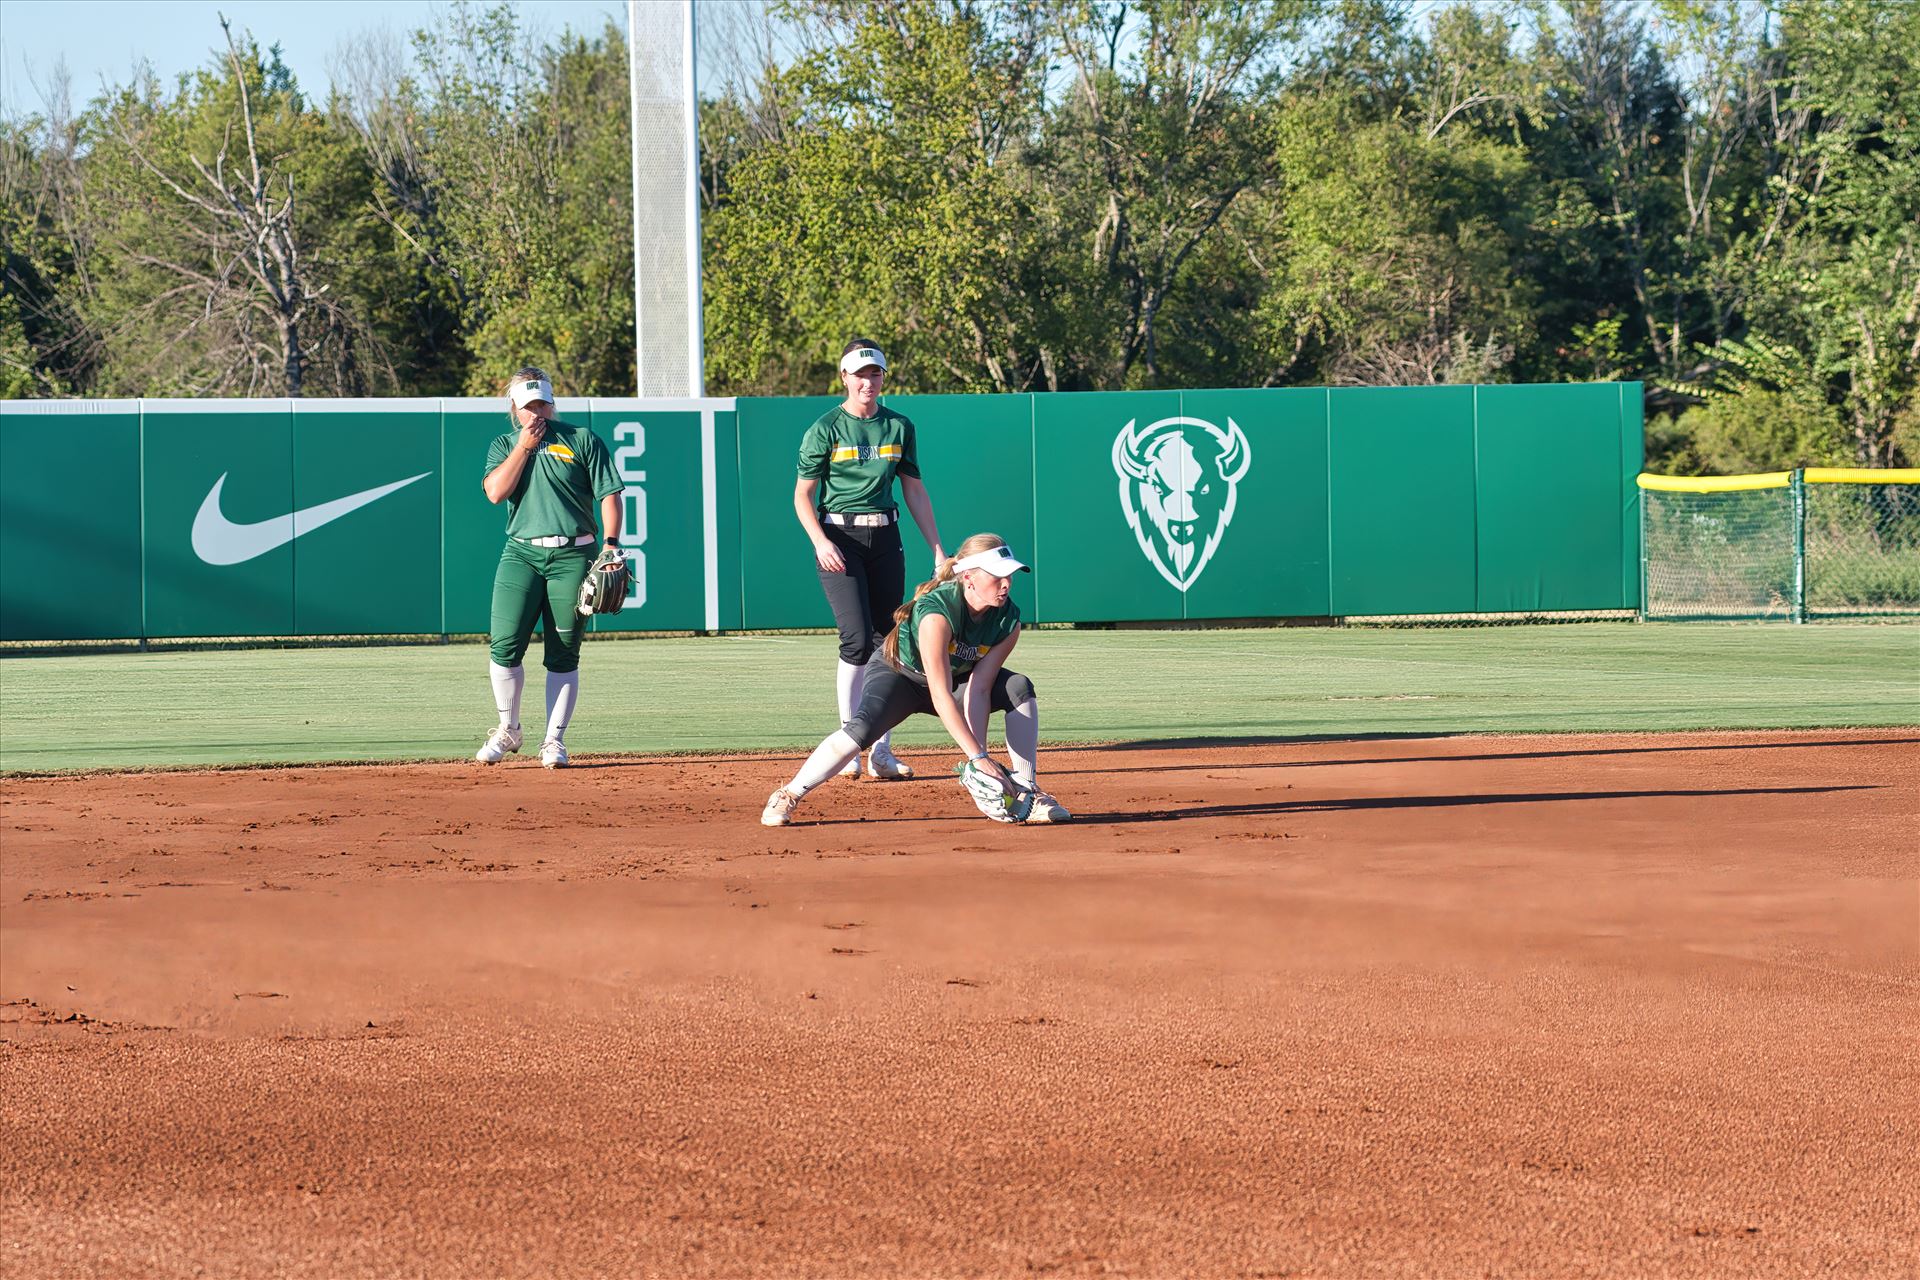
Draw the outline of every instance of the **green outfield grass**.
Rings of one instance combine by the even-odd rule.
[[[1619,624],[1446,629],[1287,629],[1216,631],[1037,631],[1024,638],[1012,665],[1032,676],[1041,692],[1043,735],[1061,741],[1856,726],[1920,725],[1920,627],[1905,625],[1736,626]],[[14,657],[0,662],[0,771],[25,771],[271,762],[464,758],[494,721],[480,643],[443,645]],[[829,635],[592,641],[585,650],[582,707],[568,738],[575,753],[770,750],[808,747],[834,727]],[[944,741],[935,721],[917,717],[896,736],[906,746]],[[538,723],[543,693],[536,647],[529,669],[528,723]]]

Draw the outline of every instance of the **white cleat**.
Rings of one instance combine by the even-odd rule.
[[[789,825],[793,812],[801,798],[783,787],[775,791],[768,799],[760,819],[763,826],[774,827]]]
[[[1039,824],[1062,823],[1070,820],[1071,814],[1059,801],[1048,793],[1036,789],[1032,792],[1033,804],[1025,822],[1029,824]]]
[[[915,776],[912,768],[896,758],[886,745],[877,745],[869,751],[866,773],[867,778],[882,781],[910,780]]]
[[[861,775],[861,761],[860,756],[857,752],[854,756],[840,771],[838,776],[845,778],[852,778],[857,780]]]
[[[523,733],[519,727],[497,727],[492,730],[480,749],[474,755],[478,762],[491,765],[500,762],[507,753],[517,753],[523,745]]]
[[[563,742],[549,738],[541,747],[540,760],[543,767],[551,770],[566,767],[569,763],[569,757]]]

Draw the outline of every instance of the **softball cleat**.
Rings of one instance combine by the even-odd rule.
[[[566,767],[569,763],[569,756],[563,743],[555,739],[548,739],[541,747],[540,760],[543,767],[551,770]]]
[[[839,777],[858,779],[861,775],[861,760],[860,755],[857,751],[854,756],[839,772]]]
[[[1036,789],[1032,793],[1032,807],[1024,822],[1031,824],[1063,823],[1070,820],[1071,815],[1066,807],[1048,793]]]
[[[506,754],[519,752],[523,744],[523,731],[518,727],[497,727],[492,730],[480,749],[475,753],[475,759],[482,764],[495,764],[502,760]]]
[[[888,747],[876,745],[868,754],[866,776],[871,779],[882,781],[910,780],[914,777],[914,770],[895,756]]]
[[[763,826],[776,827],[788,825],[791,821],[791,817],[801,798],[785,788],[781,788],[772,793],[765,806],[760,820]]]

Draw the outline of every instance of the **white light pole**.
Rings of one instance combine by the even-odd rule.
[[[693,0],[628,0],[635,327],[636,393],[641,396],[702,396],[704,391],[696,43]],[[667,183],[680,183],[679,200]],[[684,336],[675,332],[684,317]]]
[[[704,396],[703,319],[701,265],[700,180],[699,166],[696,40],[694,0],[684,0],[684,95],[685,207],[688,368],[688,394],[696,398]]]

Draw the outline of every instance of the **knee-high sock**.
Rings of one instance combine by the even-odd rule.
[[[577,704],[579,685],[579,671],[562,673],[547,672],[547,695],[548,721],[545,735],[548,740],[561,741]]]
[[[836,676],[837,704],[842,727],[851,720],[859,705],[864,687],[865,667],[839,660],[837,665]]]
[[[1015,781],[1029,788],[1037,787],[1037,762],[1038,726],[1037,699],[1028,699],[1005,714],[1005,735]]]
[[[847,763],[858,756],[859,749],[853,738],[843,730],[836,730],[817,747],[785,789],[798,795],[804,795],[838,773]]]
[[[489,661],[489,674],[501,727],[517,727],[520,722],[520,710],[524,681],[524,666],[507,668]]]

